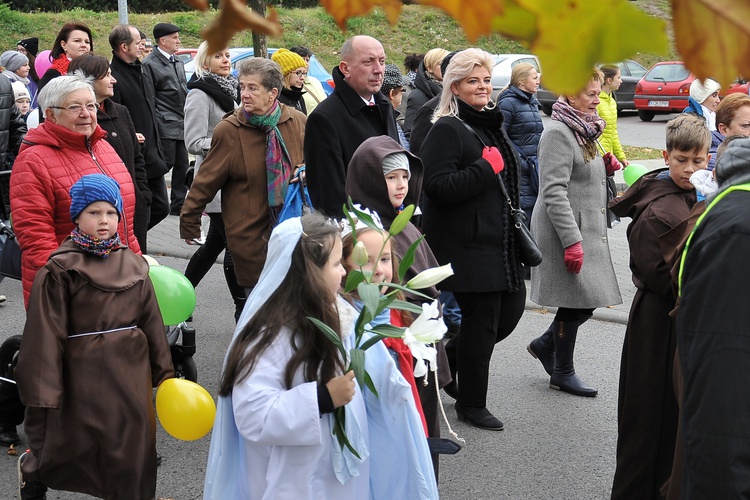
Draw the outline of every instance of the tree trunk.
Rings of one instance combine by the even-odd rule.
[[[252,36],[254,52],[254,57],[259,57],[268,58],[268,53],[266,39],[266,34],[259,34],[253,31]],[[249,0],[248,6],[255,12],[264,17],[266,16],[266,5],[264,0]]]

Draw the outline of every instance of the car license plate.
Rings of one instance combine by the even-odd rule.
[[[668,101],[648,101],[648,106],[651,107],[668,107],[669,105]]]

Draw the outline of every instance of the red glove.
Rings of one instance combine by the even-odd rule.
[[[603,157],[604,162],[607,176],[611,176],[614,175],[614,172],[621,169],[622,167],[621,163],[618,160],[611,152],[607,152]]]
[[[580,273],[582,267],[584,254],[581,242],[578,242],[564,249],[564,261],[567,271],[576,274]]]
[[[498,149],[494,147],[485,146],[481,157],[489,162],[495,174],[498,174],[503,171],[504,167],[504,161]]]

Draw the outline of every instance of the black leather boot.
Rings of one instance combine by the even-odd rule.
[[[573,360],[577,331],[581,321],[567,322],[561,322],[555,321],[553,324],[553,335],[555,351],[555,363],[553,372],[550,379],[550,388],[566,392],[575,395],[587,397],[595,397],[598,393],[597,389],[587,386],[575,373]]]
[[[555,364],[555,349],[554,340],[552,336],[554,321],[547,330],[539,337],[531,341],[527,348],[528,351],[532,356],[540,361],[548,375],[552,375]]]

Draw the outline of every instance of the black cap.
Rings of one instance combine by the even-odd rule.
[[[153,33],[154,39],[158,40],[160,38],[169,35],[173,33],[180,32],[180,28],[178,26],[168,23],[160,23],[155,25],[153,29]]]
[[[35,58],[38,52],[38,38],[34,37],[20,40],[17,44],[23,47],[30,53],[31,53]]]

